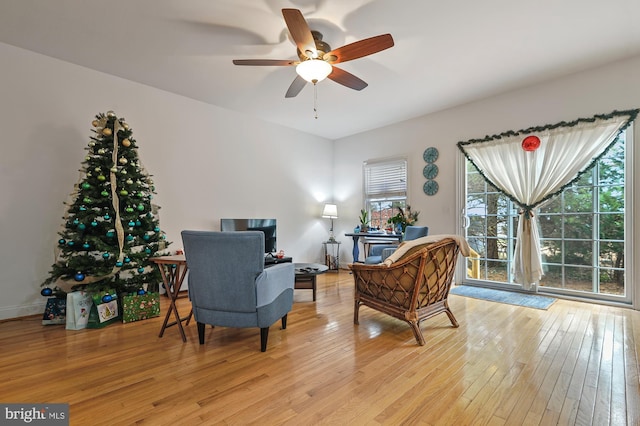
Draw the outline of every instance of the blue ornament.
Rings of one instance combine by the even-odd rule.
[[[85,274],[81,273],[83,272],[77,272],[74,277],[75,281],[81,282],[82,281],[85,279]]]
[[[74,219],[72,223],[74,224],[72,225],[77,225],[79,224],[79,220],[77,219],[78,218]]]
[[[85,211],[87,210],[86,206],[82,205],[79,207],[80,212],[81,211]]]
[[[106,294],[102,297],[102,301],[105,303],[107,303],[113,300],[113,299],[112,295],[108,294]]]
[[[160,232],[161,228],[160,230],[160,227],[154,227],[154,232]]]
[[[121,267],[123,266],[123,262],[121,261],[117,261],[116,264],[117,267]]]
[[[124,263],[130,263],[131,260],[129,259],[131,258],[125,257],[124,259]]]
[[[150,236],[146,234],[143,236],[143,238],[145,241],[149,241],[150,240]]]
[[[128,226],[133,227],[135,226],[135,222],[134,221],[130,221],[128,224]]]
[[[91,226],[94,227],[98,226],[98,222],[94,220],[94,221],[91,222]]]
[[[59,239],[58,241],[59,245],[64,245],[66,242],[66,240],[64,239]]]
[[[77,228],[80,230],[84,230],[86,227],[86,225],[82,223],[78,224]]]
[[[146,254],[150,254],[152,253],[151,249],[147,248],[145,248],[145,252]]]
[[[67,244],[70,248],[71,247],[75,244],[74,241],[68,241]]]
[[[91,246],[87,243],[84,243],[83,246],[84,249],[89,249],[90,247]]]
[[[146,294],[146,291],[145,290],[141,288],[142,289],[139,289],[137,293],[139,294],[137,295],[142,295]]]
[[[102,217],[106,220],[110,220],[110,215],[108,214],[106,214]]]
[[[144,269],[145,268],[142,267],[138,268],[138,272],[141,273],[145,272],[144,271]]]
[[[126,240],[128,241],[132,241],[134,238],[130,233],[128,236],[127,234]]]
[[[102,257],[105,259],[107,259],[111,256],[110,255],[108,252],[104,252],[106,253],[103,253]]]
[[[140,220],[136,220],[135,224],[136,226],[140,226],[142,225]]]
[[[53,294],[53,290],[51,288],[47,287],[46,287],[41,290],[41,295],[47,297],[47,296],[51,296]]]
[[[115,236],[115,232],[113,231],[108,231],[106,234],[107,237],[112,238]]]

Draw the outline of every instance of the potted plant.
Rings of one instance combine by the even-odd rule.
[[[412,212],[411,208],[408,204],[404,210],[400,207],[398,207],[399,212],[394,216],[388,219],[388,223],[393,224],[394,228],[400,232],[404,233],[407,226],[413,225],[418,221],[418,217],[420,212]]]
[[[369,218],[367,210],[361,209],[359,218],[360,224],[360,232],[368,232]]]

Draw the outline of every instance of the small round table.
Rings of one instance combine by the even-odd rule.
[[[325,272],[329,269],[327,265],[315,263],[294,263],[295,271],[295,276],[294,289],[312,289],[313,293],[313,301],[316,301],[316,276]]]

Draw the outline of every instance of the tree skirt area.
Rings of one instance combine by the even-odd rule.
[[[506,291],[466,285],[452,287],[449,294],[464,296],[484,300],[515,305],[544,310],[548,309],[556,300],[555,298],[543,296]]]

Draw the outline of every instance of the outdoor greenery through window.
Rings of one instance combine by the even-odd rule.
[[[544,274],[539,287],[553,291],[584,292],[594,295],[626,296],[625,285],[625,138],[623,134],[615,145],[594,166],[577,181],[561,193],[540,206],[533,219],[539,222]],[[472,247],[479,255],[479,259],[468,259],[469,271],[475,271],[471,278],[502,283],[512,283],[511,268],[518,217],[518,207],[486,181],[467,160],[467,185],[466,210],[468,219],[467,238]]]
[[[371,228],[384,229],[390,227],[387,223],[388,219],[398,213],[398,207],[402,208],[406,208],[407,192],[407,163],[406,159],[390,159],[392,160],[370,161],[365,162],[363,166],[364,180],[365,209],[369,214]]]

